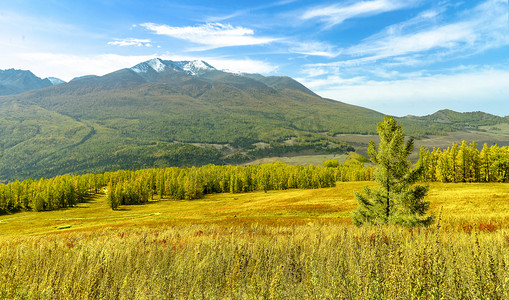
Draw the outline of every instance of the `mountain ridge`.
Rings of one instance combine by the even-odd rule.
[[[52,77],[43,79],[38,77],[28,70],[21,70],[10,68],[12,69],[0,70],[0,96],[11,95],[17,94],[33,90],[36,90],[52,86],[56,84],[62,83],[63,81],[57,78]]]
[[[383,118],[383,114],[369,109],[320,97],[290,77],[231,73],[218,70],[204,62],[176,62],[157,59],[148,61],[101,76],[91,76],[75,79],[69,82],[15,95],[0,97],[0,154],[0,180],[10,180],[70,173],[94,172],[175,165],[197,165],[211,163],[239,163],[262,157],[282,155],[289,152],[310,151],[317,153],[338,153],[354,150],[335,136],[342,133],[376,134],[376,124]],[[489,118],[478,120],[476,124],[437,122],[429,117],[398,118],[409,135],[419,136],[442,133],[467,126],[478,126],[491,122]],[[268,146],[259,147],[260,143]]]

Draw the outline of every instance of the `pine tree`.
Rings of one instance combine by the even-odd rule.
[[[487,144],[488,143],[484,143],[483,147],[480,153],[481,165],[480,169],[481,181],[486,182],[490,182],[492,177],[490,173],[491,166],[492,162],[492,158],[491,156],[490,149]]]
[[[108,206],[112,208],[112,210],[116,210],[118,207],[120,203],[120,200],[117,194],[116,193],[116,189],[112,184],[111,181],[108,185],[107,190],[107,202]]]
[[[418,155],[419,159],[417,162],[417,165],[422,168],[421,177],[420,179],[423,181],[430,181],[431,179],[430,163],[431,159],[431,154],[428,149],[424,146],[421,145],[420,148]]]
[[[377,165],[374,175],[374,179],[380,186],[375,188],[364,187],[364,195],[355,191],[355,197],[359,205],[352,215],[352,222],[358,226],[366,223],[371,224],[396,224],[408,226],[427,225],[431,224],[433,220],[433,215],[425,215],[429,207],[429,202],[422,201],[428,191],[428,187],[420,185],[412,186],[419,178],[422,168],[418,167],[411,169],[408,157],[413,149],[413,138],[405,142],[401,126],[391,117],[387,116],[378,124],[377,129],[380,138],[380,142],[377,148],[374,142],[370,141],[368,149],[368,153],[373,163]]]
[[[467,182],[469,176],[468,176],[470,168],[470,157],[469,152],[470,154],[468,143],[464,140],[463,140],[460,147],[457,158],[459,181],[463,182]]]

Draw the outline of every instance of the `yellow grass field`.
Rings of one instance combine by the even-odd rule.
[[[238,194],[220,194],[206,195],[203,199],[193,200],[177,200],[165,199],[152,201],[145,205],[122,206],[119,210],[113,211],[107,206],[105,195],[94,195],[86,203],[82,203],[73,208],[44,212],[25,212],[0,216],[0,236],[17,236],[79,230],[93,230],[104,227],[139,226],[148,226],[152,227],[176,224],[213,224],[232,225],[256,223],[283,226],[313,223],[350,223],[350,212],[357,207],[352,193],[356,190],[361,191],[364,185],[374,186],[374,182],[338,182],[335,188],[257,192]],[[442,226],[455,229],[482,224],[492,224],[498,229],[509,229],[509,183],[431,183],[429,195],[426,199],[431,202],[430,212],[438,215],[442,209]]]
[[[200,200],[180,201],[165,199],[138,206],[123,206],[116,212],[107,207],[105,197],[100,194],[73,208],[48,212],[25,212],[0,216],[0,299],[509,299],[509,184],[430,184],[431,213],[440,214],[439,223],[427,228],[410,229],[392,226],[358,228],[350,224],[350,213],[356,206],[352,193],[373,182],[340,183],[334,188],[209,195]]]

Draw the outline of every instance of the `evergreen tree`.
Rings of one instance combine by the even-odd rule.
[[[448,158],[451,162],[452,169],[452,173],[451,182],[455,182],[459,181],[458,170],[459,170],[457,162],[458,152],[458,145],[457,143],[453,143],[448,154]]]
[[[383,121],[378,124],[377,129],[380,138],[380,142],[377,148],[374,142],[370,141],[368,149],[368,153],[373,163],[377,165],[374,175],[374,180],[381,186],[371,189],[366,186],[363,194],[355,192],[355,197],[359,205],[352,215],[352,222],[358,226],[365,223],[372,224],[398,224],[407,226],[428,225],[433,222],[433,215],[425,215],[429,207],[429,202],[422,201],[428,191],[428,187],[420,185],[412,186],[419,178],[422,168],[410,168],[411,162],[407,159],[413,149],[413,138],[405,142],[401,126],[392,117],[386,116]]]
[[[419,159],[417,162],[417,166],[421,168],[422,168],[421,176],[421,180],[426,182],[431,180],[431,174],[430,168],[431,154],[427,148],[421,145],[420,148],[418,155]]]
[[[107,200],[108,206],[109,206],[113,209],[111,210],[115,210],[118,208],[120,200],[117,194],[115,189],[110,182],[107,188]]]
[[[459,181],[463,182],[467,182],[468,178],[469,178],[470,162],[470,153],[468,144],[464,139],[461,144],[460,149],[458,153],[457,160],[458,169]]]
[[[480,165],[481,163],[480,172],[480,176],[481,174],[480,180],[484,182],[490,182],[492,177],[490,173],[491,166],[492,162],[492,156],[490,152],[490,149],[487,144],[488,143],[484,143],[483,147],[480,153],[480,161],[481,159]]]

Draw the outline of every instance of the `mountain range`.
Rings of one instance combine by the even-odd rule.
[[[266,156],[275,156],[292,152],[336,153],[354,150],[352,146],[338,138],[337,134],[376,134],[376,125],[384,116],[379,112],[321,97],[290,77],[224,72],[203,61],[170,61],[157,58],[101,76],[86,76],[53,86],[50,79],[22,80],[18,82],[45,82],[38,89],[34,83],[26,92],[0,97],[0,180],[4,181],[69,173],[100,172],[118,169],[157,167],[169,165],[197,165],[211,163],[239,163]],[[442,111],[430,116],[399,118],[406,134],[419,137],[507,122],[508,119],[481,113],[458,113],[450,111]],[[14,70],[6,70],[10,75],[0,80],[0,86],[8,86],[7,82],[15,82]]]
[[[0,96],[17,94],[33,90],[40,89],[58,84],[64,83],[65,82],[55,77],[51,77],[43,79],[39,78],[30,71],[22,70],[9,69],[7,70],[0,70]]]

